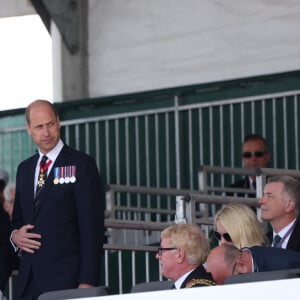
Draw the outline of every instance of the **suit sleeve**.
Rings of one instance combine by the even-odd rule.
[[[80,236],[81,250],[81,263],[80,268],[79,283],[84,283],[94,285],[99,285],[101,258],[104,239],[104,217],[105,195],[104,187],[97,167],[93,159],[89,157],[87,157],[84,163],[80,164],[78,172],[78,182],[74,195],[76,203]]]

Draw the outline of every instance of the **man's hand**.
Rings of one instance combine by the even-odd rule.
[[[33,253],[40,248],[41,244],[40,242],[35,240],[36,239],[40,239],[41,235],[39,234],[28,232],[34,228],[34,226],[29,224],[23,226],[18,230],[17,230],[12,233],[12,240],[15,245],[20,249],[29,253]]]

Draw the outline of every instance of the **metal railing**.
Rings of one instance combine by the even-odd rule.
[[[165,226],[172,223],[176,214],[176,196],[190,194],[191,200],[198,196],[199,201],[195,201],[195,208],[185,208],[188,213],[192,214],[191,219],[203,222],[202,227],[207,228],[212,225],[213,210],[210,211],[206,208],[227,203],[228,199],[225,194],[231,192],[227,185],[237,176],[246,175],[246,169],[240,169],[236,174],[234,166],[241,166],[240,146],[246,132],[258,132],[266,137],[273,151],[273,167],[299,168],[299,140],[298,136],[299,110],[298,99],[300,90],[293,91],[233,99],[186,104],[184,97],[174,96],[173,106],[93,117],[86,117],[62,122],[62,136],[65,142],[71,146],[94,156],[105,182],[110,185],[111,191],[107,193],[110,200],[107,203],[108,217],[106,221],[109,245],[120,247],[128,245],[148,245],[159,241],[159,231]],[[19,162],[34,153],[35,146],[24,127],[4,129],[0,131],[0,165],[9,171],[13,179]],[[199,164],[222,166],[213,174],[205,165],[206,180],[197,178]],[[257,178],[263,182],[257,187],[257,196],[261,195],[264,177]],[[233,173],[228,177],[220,173],[226,171],[225,164]],[[243,198],[243,203],[252,203],[253,199]],[[119,287],[120,292],[124,292],[124,285]],[[143,185],[144,193],[137,190]],[[251,193],[250,189],[242,192]],[[108,253],[115,251],[107,249]]]
[[[193,190],[200,190],[196,178],[199,165],[215,165],[233,167],[242,166],[242,160],[240,155],[242,142],[246,133],[254,132],[262,134],[268,140],[272,155],[271,166],[275,168],[296,169],[300,167],[300,155],[298,131],[300,108],[298,104],[299,90],[285,92],[259,95],[250,97],[202,102],[197,103],[197,94],[193,95],[194,103],[186,104],[188,96],[179,95],[170,96],[169,102],[163,107],[153,105],[152,109],[136,110],[114,114],[89,117],[85,117],[62,121],[62,135],[64,142],[77,149],[90,154],[95,158],[104,180],[108,184],[145,186],[149,187],[186,188]],[[34,153],[35,147],[31,139],[27,134],[25,127],[0,129],[0,166],[6,169],[14,179],[16,170],[18,163]]]
[[[205,188],[201,191],[173,189],[152,188],[137,186],[111,185],[108,192],[108,198],[111,210],[105,222],[111,230],[120,230],[122,233],[125,230],[131,230],[131,234],[135,231],[144,232],[141,239],[137,239],[139,245],[147,242],[147,234],[155,232],[157,241],[160,242],[159,234],[162,229],[176,221],[176,217],[188,223],[194,223],[199,224],[204,232],[208,235],[209,231],[213,228],[213,213],[209,214],[206,213],[207,207],[214,205],[222,205],[235,202],[244,204],[255,207],[259,207],[258,200],[261,197],[266,178],[270,176],[281,175],[288,175],[300,177],[300,172],[293,170],[262,168],[257,169],[227,168],[220,167],[202,166],[200,169],[201,173],[199,176],[206,184]],[[244,189],[230,188],[222,186],[215,186],[209,185],[207,178],[213,174],[221,174],[225,176],[226,173],[256,176],[257,184],[256,198],[239,197],[226,195],[228,192],[233,193],[248,192],[253,194],[253,190]],[[130,195],[165,196],[169,196],[165,200],[171,201],[174,209],[167,211],[157,206],[157,203],[151,202],[156,207],[140,206],[133,206],[131,201],[122,203],[117,201],[117,194],[125,194],[127,200],[131,198]],[[169,216],[164,222],[161,221],[162,217],[155,218],[160,212]],[[114,237],[114,233],[111,233],[111,241],[114,245],[119,239]],[[162,198],[156,197],[151,200],[162,203]],[[126,244],[126,240],[122,240],[123,245]],[[122,219],[116,219],[121,215]],[[205,207],[205,211],[201,210]],[[149,270],[149,266],[145,269]],[[213,195],[215,193],[220,195]]]
[[[262,192],[267,176],[282,175],[288,175],[300,177],[300,173],[294,170],[262,168],[253,170],[203,166],[199,170],[199,177],[202,181],[203,191],[180,189],[151,188],[138,186],[110,185],[107,194],[107,207],[105,223],[108,234],[108,241],[104,246],[103,273],[102,283],[113,288],[113,293],[126,293],[130,291],[131,286],[144,281],[162,280],[159,264],[155,260],[155,255],[160,239],[160,233],[163,229],[177,220],[192,223],[198,224],[207,235],[213,227],[213,215],[200,210],[212,205],[222,205],[235,202],[258,207],[258,197],[252,198],[226,196],[226,192],[244,192],[248,190],[209,185],[208,177],[217,174],[225,175],[226,173],[246,175],[256,175],[258,194]],[[162,196],[153,198],[150,207],[147,202],[143,207],[142,202],[136,202],[134,206],[130,195],[139,196],[142,201],[143,195],[150,196]],[[172,202],[173,210],[164,210],[156,204],[162,204],[163,200]],[[122,203],[121,194],[125,195],[125,199],[130,201]],[[12,284],[11,279],[9,287],[12,294]],[[214,196],[213,192],[222,194]],[[165,195],[168,198],[160,198]]]

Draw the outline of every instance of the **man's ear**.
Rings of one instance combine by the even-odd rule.
[[[176,254],[176,259],[177,263],[182,263],[184,261],[185,257],[185,251],[182,249],[178,249],[177,253]]]
[[[236,269],[235,274],[242,274],[247,273],[249,272],[247,267],[245,259],[241,258],[237,260],[235,269],[235,271]]]
[[[26,129],[28,134],[31,135],[31,129],[28,123],[26,123]]]
[[[287,213],[288,212],[290,212],[294,211],[296,203],[295,205],[295,201],[294,201],[290,199],[286,201],[286,205],[285,205]]]
[[[59,117],[57,115],[57,120],[59,130],[61,127],[61,125]]]

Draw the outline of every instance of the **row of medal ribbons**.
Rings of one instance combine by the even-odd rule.
[[[54,184],[74,183],[76,180],[76,166],[72,165],[73,166],[67,166],[55,167],[54,170],[54,181],[53,179]]]

